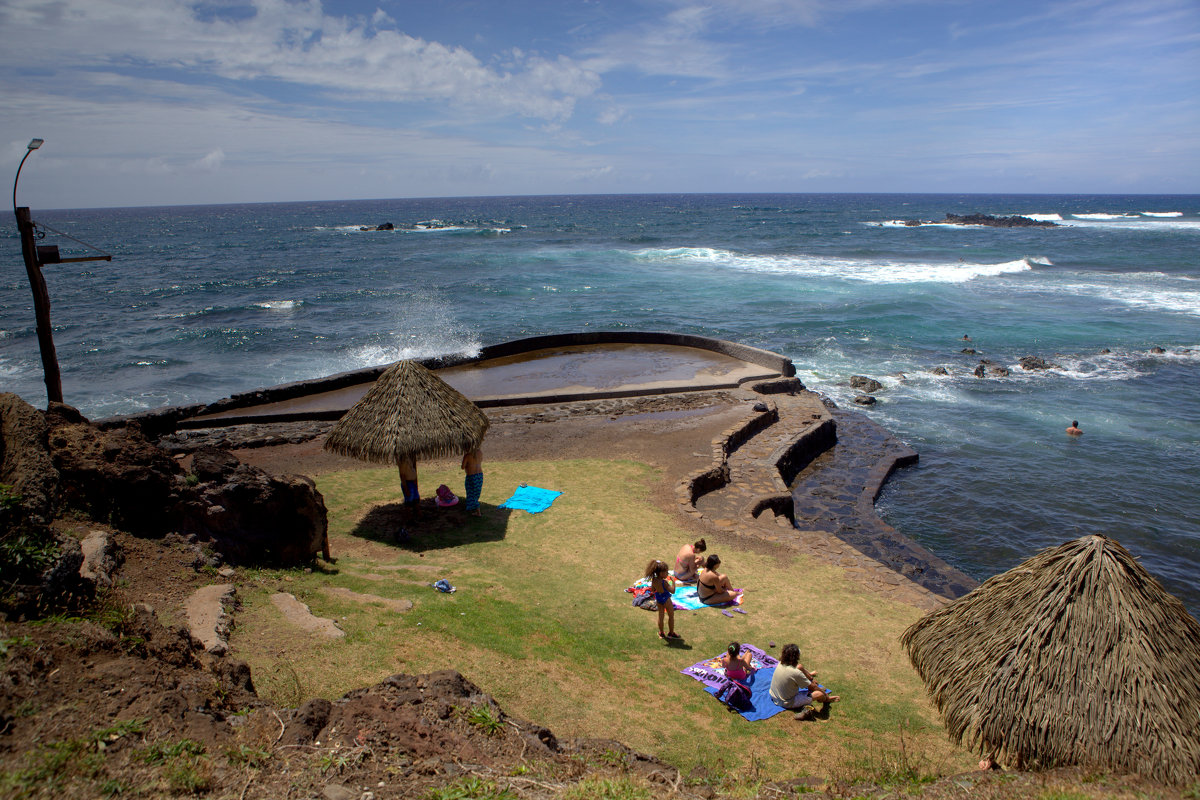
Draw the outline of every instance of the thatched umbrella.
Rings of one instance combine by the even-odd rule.
[[[408,457],[418,460],[458,455],[480,446],[489,424],[487,417],[475,404],[425,367],[413,361],[399,361],[383,372],[368,392],[340,419],[326,438],[325,449],[337,454],[374,462],[397,464]]]
[[[1029,766],[1082,765],[1143,775],[1166,783],[1189,784],[1200,776],[1200,624],[1119,543],[1101,536],[1086,536],[1041,553],[1008,572],[995,576],[967,595],[917,621],[901,638],[955,741],[983,754],[995,754],[1006,763]]]

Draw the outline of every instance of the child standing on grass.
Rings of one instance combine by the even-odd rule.
[[[658,612],[658,629],[660,638],[670,640],[683,638],[674,631],[674,612],[672,598],[675,587],[674,579],[670,574],[666,563],[657,559],[649,563],[645,572],[645,576],[651,578],[650,589],[654,597]],[[669,624],[668,633],[663,633],[663,625],[664,613],[667,617]]]
[[[483,482],[482,455],[481,448],[476,448],[464,453],[460,467],[465,471],[465,478],[464,482],[465,488],[466,502],[464,507],[465,511],[475,516],[481,516],[479,504]]]

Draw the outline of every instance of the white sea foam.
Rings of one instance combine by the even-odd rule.
[[[392,330],[368,343],[358,347],[348,354],[350,365],[338,364],[338,370],[391,363],[403,359],[418,359],[452,355],[477,356],[482,346],[477,332],[460,321],[452,304],[438,291],[430,289],[414,292],[408,296],[407,301],[397,306]]]
[[[802,255],[780,256],[747,255],[714,248],[642,249],[633,253],[635,258],[649,262],[684,262],[749,272],[824,278],[837,278],[868,283],[895,284],[925,282],[948,283],[962,283],[976,278],[1028,271],[1032,269],[1031,261],[1023,259],[995,264],[901,262],[886,260],[856,260]]]
[[[290,300],[274,300],[258,302],[253,304],[256,307],[271,310],[288,311],[302,306],[304,301]]]
[[[1162,212],[1158,212],[1142,211],[1141,215],[1154,218],[1177,218],[1183,216],[1183,212],[1178,211]]]
[[[1200,289],[1177,285],[1183,282],[1159,273],[1128,273],[1120,276],[1111,276],[1111,283],[1089,282],[1063,283],[1057,290],[1064,293],[1102,298],[1136,308],[1200,316]]]
[[[1063,217],[1057,213],[1049,213],[1047,214],[1022,214],[1020,215],[1036,221],[1042,221],[1059,222],[1063,221]]]
[[[1162,217],[1148,217],[1140,215],[1090,215],[1086,216],[1076,215],[1075,219],[1066,220],[1060,224],[1070,227],[1095,227],[1116,230],[1136,230],[1140,232],[1173,233],[1200,233],[1200,219],[1160,216]]]

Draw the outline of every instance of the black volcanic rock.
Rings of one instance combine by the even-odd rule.
[[[1033,219],[1025,216],[1015,215],[1001,217],[992,215],[977,213],[966,215],[958,215],[948,212],[940,224],[972,225],[1003,228],[1032,227],[1044,228],[1057,227],[1057,223],[1050,221]],[[905,220],[903,224],[910,227],[933,224],[931,221],[915,220]]]
[[[870,393],[883,389],[883,384],[876,380],[865,376],[855,375],[850,377],[850,386],[863,392]]]
[[[1001,217],[983,214],[958,215],[947,213],[944,222],[954,224],[1010,228],[1017,227],[1057,227],[1056,222],[1032,219],[1028,217],[1016,215]]]

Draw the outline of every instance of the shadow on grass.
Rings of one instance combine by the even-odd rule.
[[[664,641],[668,647],[676,649],[689,651],[694,648],[686,642],[686,639],[669,639]]]
[[[391,545],[410,552],[421,552],[456,547],[465,544],[503,540],[512,510],[481,504],[481,516],[468,515],[460,505],[441,509],[431,500],[423,500],[417,512],[401,503],[391,503],[372,507],[349,533],[354,536]]]

